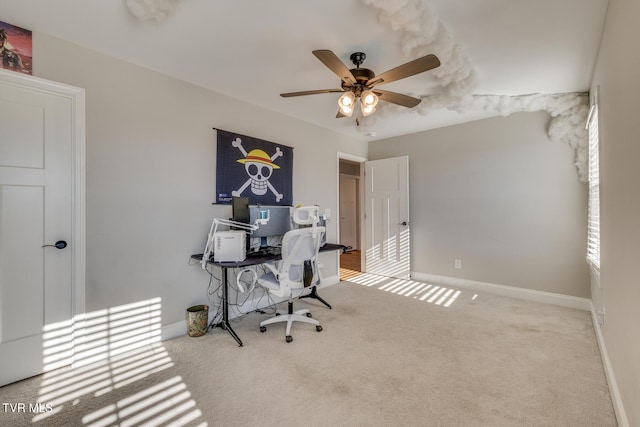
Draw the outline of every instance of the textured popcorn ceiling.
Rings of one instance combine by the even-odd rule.
[[[8,0],[3,2],[1,19],[37,32],[42,32],[317,125],[364,139],[380,139],[527,109],[544,109],[562,117],[577,113],[575,93],[588,91],[608,0],[542,0],[535,2],[504,0],[478,0],[471,2],[443,0],[330,0],[319,2],[292,1],[128,0],[101,2],[30,0]],[[361,50],[368,55],[364,65],[379,74],[427,53],[435,53],[443,61],[440,68],[389,84],[385,89],[423,98],[423,103],[411,110],[382,102],[377,112],[356,126],[355,117],[336,119],[338,93],[284,99],[279,93],[305,90],[339,88],[339,79],[310,53],[315,49],[331,49],[350,67],[349,55]],[[576,122],[576,118],[566,121],[559,129]],[[521,95],[539,94],[535,100]]]

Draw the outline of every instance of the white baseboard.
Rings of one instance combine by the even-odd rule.
[[[318,287],[320,289],[337,284],[340,282],[339,276],[337,275],[333,275],[335,276],[323,277],[321,283]]]
[[[589,299],[547,292],[483,282],[422,273],[412,272],[411,277],[416,280],[443,285],[485,292],[515,298],[544,303],[589,311],[591,310],[591,300]]]
[[[161,327],[161,341],[165,341],[171,339],[187,334],[187,323],[186,319],[181,321],[168,325]]]
[[[597,311],[593,304],[591,304],[591,312],[592,320],[601,356],[614,409],[618,424],[621,427],[628,427],[630,426],[622,400],[615,376],[608,354],[603,334],[598,320]]]

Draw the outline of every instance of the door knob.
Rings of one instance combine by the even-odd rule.
[[[409,224],[409,222],[405,221],[402,222],[398,224],[404,226],[410,225]]]
[[[42,246],[42,248],[47,247],[54,247],[58,249],[63,249],[67,247],[67,242],[63,240],[59,240],[54,244],[46,244]]]

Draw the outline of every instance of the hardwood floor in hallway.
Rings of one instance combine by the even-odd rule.
[[[354,250],[347,253],[340,254],[340,280],[343,281],[358,275],[361,273],[361,250]]]

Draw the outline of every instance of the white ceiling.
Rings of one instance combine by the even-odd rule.
[[[306,90],[339,88],[341,81],[311,54],[314,49],[330,49],[351,69],[350,54],[357,51],[366,52],[365,66],[378,74],[416,58],[402,51],[402,37],[407,31],[402,25],[395,31],[378,19],[379,9],[367,3],[399,5],[408,3],[425,8],[440,21],[475,71],[478,84],[468,93],[507,95],[588,91],[606,12],[607,0],[475,0],[471,1],[433,0],[330,0],[315,1],[295,0],[184,0],[176,12],[162,21],[141,21],[134,17],[123,0],[0,0],[0,20],[38,32],[45,33],[299,119],[361,139],[377,139],[406,134],[495,115],[491,110],[462,114],[446,110],[434,110],[423,116],[414,110],[398,107],[376,112],[376,120],[364,129],[357,129],[354,118],[336,119],[338,93],[282,99],[280,93]],[[430,71],[387,85],[384,89],[416,96],[438,93],[442,89]]]

